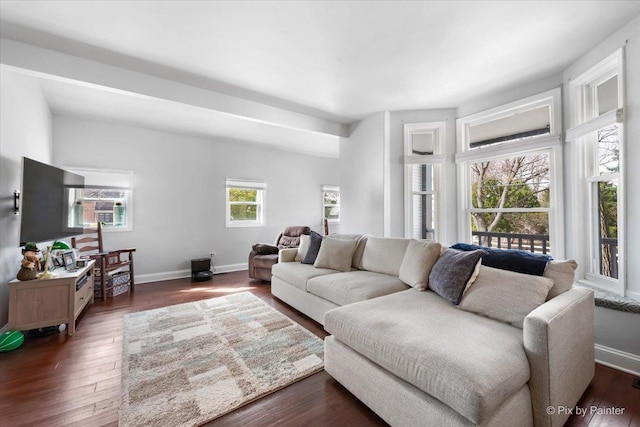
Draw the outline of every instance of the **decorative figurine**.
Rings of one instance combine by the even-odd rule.
[[[40,261],[37,254],[39,250],[34,242],[28,242],[22,251],[23,259],[21,263],[21,267],[17,275],[17,279],[23,281],[36,279],[37,274],[41,267]]]
[[[49,270],[50,263],[51,261],[50,256],[51,258],[51,246],[48,246],[46,252],[44,263],[45,267],[44,266],[44,271],[38,274],[37,277],[39,279],[49,279],[53,278],[57,275]]]

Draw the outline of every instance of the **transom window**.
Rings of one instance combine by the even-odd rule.
[[[557,89],[459,119],[457,123],[459,145],[455,160],[458,164],[460,204],[466,215],[461,215],[458,226],[460,238],[473,243],[494,247],[519,249],[540,253],[552,253],[556,257],[563,257],[564,251],[562,228],[562,170],[560,90]]]
[[[264,182],[246,181],[227,179],[226,184],[226,223],[227,227],[239,227],[260,226],[264,225],[264,212],[266,185]]]

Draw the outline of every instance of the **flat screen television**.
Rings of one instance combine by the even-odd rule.
[[[21,218],[20,237],[20,245],[24,246],[27,242],[39,242],[58,239],[83,234],[83,228],[80,222],[74,220],[72,209],[77,190],[84,187],[84,177],[47,164],[23,157],[22,162],[22,188],[20,196],[20,214]]]

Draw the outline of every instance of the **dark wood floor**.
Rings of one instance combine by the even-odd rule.
[[[50,335],[28,334],[22,347],[15,351],[0,354],[0,426],[40,425],[47,426],[77,425],[88,426],[117,425],[120,394],[120,378],[122,343],[122,316],[127,313],[219,296],[235,292],[250,291],[320,337],[327,335],[320,325],[273,297],[270,292],[270,284],[250,280],[245,271],[214,276],[213,282],[193,283],[187,279],[137,285],[135,295],[124,295],[91,305],[78,320],[76,334],[72,337],[58,333]],[[323,371],[224,416],[209,424],[217,426],[379,426],[387,425],[327,374]],[[595,378],[577,406],[588,409],[586,416],[571,416],[567,426],[640,426],[640,389],[632,388],[633,376],[597,364]],[[625,408],[622,415],[604,415],[588,410],[592,408]]]

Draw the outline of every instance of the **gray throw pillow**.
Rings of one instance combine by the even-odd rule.
[[[344,272],[351,271],[352,259],[358,242],[354,240],[345,240],[326,237],[322,239],[320,249],[317,257],[314,266],[318,268],[324,268],[336,270]]]
[[[459,304],[466,286],[473,273],[478,262],[485,252],[481,250],[467,251],[462,251],[454,249],[446,249],[440,256],[438,260],[432,268],[429,277],[429,288],[442,297],[456,305]]]

